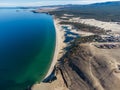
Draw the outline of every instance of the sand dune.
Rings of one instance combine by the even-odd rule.
[[[116,33],[120,33],[120,24],[119,24],[116,22],[108,22],[100,21],[93,19],[87,19],[75,18],[71,18],[73,19],[69,19],[71,20],[69,21],[76,22],[87,24],[93,26],[99,27],[104,29],[107,30],[111,30]]]

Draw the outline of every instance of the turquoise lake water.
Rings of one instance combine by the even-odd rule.
[[[25,10],[20,10],[19,12],[14,9],[0,9],[0,90],[24,90],[38,81],[40,81],[43,79],[47,72],[50,66],[54,54],[56,37],[54,25],[52,16],[45,14],[32,13],[32,12]]]

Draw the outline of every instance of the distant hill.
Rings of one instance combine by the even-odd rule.
[[[66,5],[58,6],[61,8],[57,11],[50,12],[51,14],[55,14],[59,16],[65,14],[63,13],[72,14],[75,16],[79,16],[83,18],[94,18],[99,20],[108,21],[115,21],[120,22],[120,1],[115,1],[117,2],[112,2],[98,3],[86,5]]]
[[[120,22],[120,1],[113,1],[115,2],[111,2],[97,3],[85,5],[75,5],[71,4],[65,5],[57,5],[53,6],[55,5],[49,6],[45,6],[29,7],[0,7],[0,9],[6,8],[7,9],[26,9],[33,8],[35,9],[45,7],[50,7],[48,8],[53,7],[58,7],[60,8],[56,11],[51,11],[48,13],[58,16],[62,16],[64,14],[73,14],[75,16],[79,16],[83,18],[94,18],[98,20],[107,21]]]
[[[111,6],[120,5],[120,1],[117,1],[113,2],[109,2],[99,3],[91,4],[93,7],[93,5],[96,6]]]

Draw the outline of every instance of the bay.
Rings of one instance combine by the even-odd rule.
[[[43,79],[47,72],[51,64],[54,53],[55,48],[55,44],[56,38],[54,25],[52,16],[45,14],[40,14],[31,12],[28,10],[21,10],[17,11],[16,9],[0,9],[0,86],[1,90],[24,90],[32,85],[38,81],[40,81]]]

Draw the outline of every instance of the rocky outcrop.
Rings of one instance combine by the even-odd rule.
[[[94,47],[94,45],[90,44],[82,44],[78,45],[73,48],[62,58],[61,62],[58,66],[58,68],[61,74],[65,84],[69,89],[70,90],[120,90],[120,73],[119,68],[120,70],[119,60],[119,56],[114,56],[115,49],[107,50],[105,50]],[[118,53],[120,50],[117,51]],[[109,54],[112,53],[114,53],[113,54]]]

